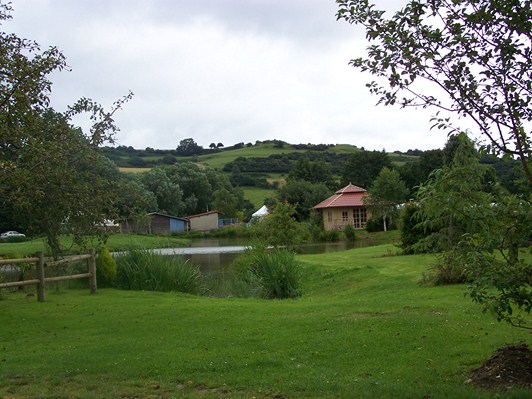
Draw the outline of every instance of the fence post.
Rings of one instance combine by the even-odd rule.
[[[44,302],[45,300],[45,278],[44,259],[43,254],[42,252],[38,252],[37,251],[36,256],[38,259],[36,267],[37,269],[37,279],[39,280],[38,287],[38,301],[40,302]]]
[[[89,281],[91,294],[95,294],[97,290],[97,285],[96,266],[95,255],[95,251],[96,250],[92,249],[88,252],[90,253],[91,257],[87,259],[88,267],[88,271],[90,274]]]

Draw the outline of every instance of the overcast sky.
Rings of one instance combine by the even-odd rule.
[[[335,21],[337,8],[334,0],[12,0],[14,19],[5,22],[2,30],[35,40],[44,48],[55,45],[63,52],[72,71],[53,74],[52,106],[60,112],[81,97],[89,97],[108,107],[131,90],[135,96],[115,118],[121,130],[116,137],[117,144],[142,148],[172,149],[183,139],[191,138],[204,147],[220,142],[227,146],[240,142],[253,142],[257,140],[280,139],[294,144],[301,143],[351,144],[368,149],[393,151],[397,150],[442,148],[446,140],[445,132],[430,129],[433,111],[376,106],[377,98],[370,95],[365,86],[372,78],[347,65],[350,59],[363,55],[366,46],[364,32],[344,21]],[[398,5],[400,0],[381,0],[382,5]]]

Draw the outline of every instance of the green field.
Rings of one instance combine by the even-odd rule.
[[[35,297],[17,292],[4,292],[0,305],[0,397],[9,398],[366,398],[530,398],[530,391],[516,388],[496,393],[481,390],[467,383],[470,371],[479,366],[498,348],[509,343],[532,343],[530,332],[498,323],[464,296],[465,285],[427,288],[418,284],[421,275],[434,258],[430,256],[396,256],[397,247],[386,245],[335,253],[299,256],[304,272],[303,296],[297,300],[272,300],[200,297],[175,293],[133,292],[103,289],[91,296],[87,290],[49,291],[46,303],[38,303]]]
[[[254,206],[257,211],[263,205],[266,198],[270,198],[275,197],[276,194],[274,190],[270,189],[259,188],[247,187],[243,187],[242,189],[244,193],[245,198],[251,202]]]

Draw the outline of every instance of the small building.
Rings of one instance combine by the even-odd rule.
[[[367,221],[370,217],[370,211],[363,201],[367,194],[367,190],[351,184],[339,190],[332,196],[312,207],[320,212],[323,222],[324,230],[343,230],[347,225],[351,225],[358,230],[364,229]]]
[[[130,219],[120,223],[121,231],[125,233],[154,234],[168,234],[185,232],[189,230],[189,221],[186,219],[155,212],[146,215],[146,217],[142,217],[135,219]]]
[[[215,210],[199,214],[189,216],[186,218],[189,222],[190,230],[193,231],[208,231],[216,229],[219,227],[219,216],[224,213]]]

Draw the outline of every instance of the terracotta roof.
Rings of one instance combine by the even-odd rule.
[[[364,206],[364,198],[367,194],[367,190],[357,186],[350,184],[345,187],[339,190],[332,196],[321,202],[312,208],[319,209],[337,207],[345,207]]]

